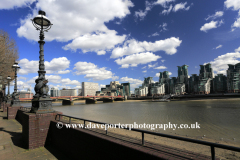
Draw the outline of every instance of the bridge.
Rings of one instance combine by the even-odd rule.
[[[62,100],[62,105],[74,105],[74,101],[81,100],[85,100],[85,103],[88,104],[94,104],[98,102],[96,101],[103,101],[104,103],[108,102],[121,101],[127,100],[127,96],[60,96],[58,97],[50,97],[51,99],[56,100]],[[31,98],[19,98],[21,102],[22,101],[30,101],[33,99]]]

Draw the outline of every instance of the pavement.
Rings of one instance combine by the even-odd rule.
[[[7,120],[7,112],[2,112],[2,109],[0,109],[0,160],[46,160],[69,159],[64,155],[53,148],[51,147],[47,147],[49,148],[42,147],[35,149],[32,150],[26,149],[22,146],[22,127],[20,123],[15,120]]]
[[[58,160],[72,159],[68,157],[54,148],[50,146],[46,147],[42,147],[35,149],[30,150],[23,147],[22,142],[22,126],[18,121],[14,120],[7,120],[7,113],[2,111],[0,108],[0,160],[55,160],[60,159]],[[205,159],[210,159],[210,157],[199,154],[178,149],[161,145],[146,142],[144,146],[141,145],[141,140],[133,139],[129,137],[113,133],[109,133],[108,135],[103,135],[106,136],[111,137],[119,141],[123,141],[125,143],[129,143],[128,146],[136,146],[157,154],[158,156],[161,155],[167,159]],[[101,134],[101,135],[105,134],[95,130],[90,132],[95,132],[95,134]]]

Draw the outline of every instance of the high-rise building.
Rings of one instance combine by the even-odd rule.
[[[197,93],[198,91],[199,78],[200,77],[196,75],[198,74],[192,74],[192,75],[189,79],[189,92],[187,93]]]
[[[227,88],[228,92],[232,93],[239,92],[240,88],[240,63],[238,63],[234,65],[230,64],[228,64],[229,67],[227,71]]]
[[[50,96],[52,97],[56,97],[60,96],[60,92],[58,88],[54,87],[53,86],[50,90]]]
[[[78,89],[78,96],[82,96],[82,89]]]
[[[60,90],[60,95],[63,96],[77,96],[77,90],[75,89],[68,89],[62,88],[64,89]]]
[[[86,95],[91,96],[95,96],[96,95],[96,91],[100,90],[99,89],[99,87],[98,83],[88,82],[82,82],[82,96],[88,96]]]
[[[160,74],[159,78],[159,82],[160,84],[164,84],[165,89],[165,93],[168,94],[170,93],[170,89],[169,82],[170,78],[169,77],[169,72],[167,71],[163,71],[165,72],[159,72]]]
[[[213,91],[216,93],[223,93],[227,91],[227,77],[225,75],[221,74],[217,74],[213,80]]]

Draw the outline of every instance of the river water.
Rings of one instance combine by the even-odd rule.
[[[196,124],[196,121],[201,127],[197,129],[165,129],[167,130],[156,128],[154,131],[162,133],[179,135],[198,138],[205,137],[216,140],[221,140],[229,142],[240,143],[240,99],[226,100],[220,100],[210,100],[188,101],[155,102],[139,101],[132,101],[108,103],[103,103],[99,102],[96,104],[92,104],[76,103],[72,106],[63,106],[59,103],[53,103],[54,110],[60,111],[66,115],[109,123],[116,124],[120,123],[123,124],[144,124],[169,124],[169,123],[178,125],[183,124]],[[24,103],[21,105],[30,107],[31,103]]]

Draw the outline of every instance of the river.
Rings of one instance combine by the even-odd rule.
[[[54,110],[60,111],[67,115],[103,122],[115,124],[121,123],[122,124],[133,124],[134,122],[137,124],[169,124],[169,123],[178,125],[183,124],[194,124],[198,123],[201,128],[195,129],[166,129],[166,130],[158,128],[152,131],[169,134],[173,134],[197,138],[206,137],[215,140],[220,140],[232,143],[240,144],[240,99],[234,99],[224,100],[208,100],[186,101],[157,102],[137,101],[131,101],[108,103],[103,103],[99,102],[96,104],[92,104],[76,103],[72,106],[63,106],[59,103],[53,103]],[[23,106],[30,107],[31,103],[22,103]]]

